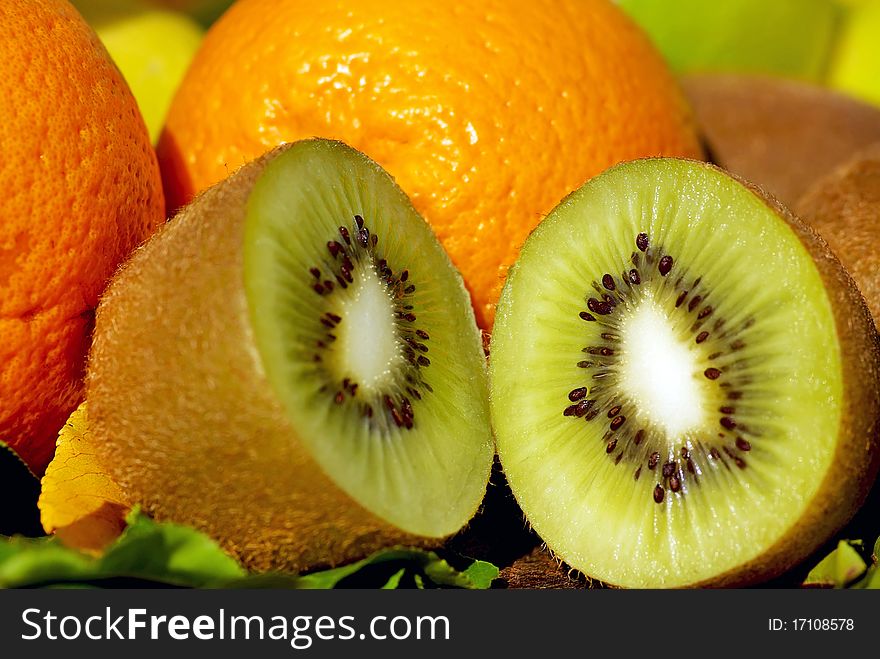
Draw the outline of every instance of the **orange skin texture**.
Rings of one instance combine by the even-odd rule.
[[[158,148],[169,211],[277,144],[314,136],[340,139],[369,155],[391,173],[429,222],[467,281],[480,325],[489,330],[505,275],[526,236],[561,198],[589,178],[620,161],[652,155],[702,157],[688,109],[677,84],[643,33],[608,0],[488,0],[471,3],[430,0],[338,0],[321,4],[301,0],[240,0],[211,28],[173,103]]]
[[[96,36],[66,0],[4,0],[0,5],[0,145],[0,189],[4,193],[0,201],[0,440],[10,445],[37,475],[42,473],[52,456],[58,431],[83,397],[82,378],[97,298],[120,262],[164,220],[164,202],[158,164],[137,106],[120,74]]]

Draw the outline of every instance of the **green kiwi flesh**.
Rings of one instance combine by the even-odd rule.
[[[430,544],[459,530],[474,514],[484,494],[493,455],[485,361],[468,294],[459,275],[431,231],[387,173],[367,157],[340,143],[311,139],[279,148],[201,195],[131,259],[112,282],[98,310],[88,377],[90,420],[102,447],[101,461],[133,498],[155,516],[201,527],[252,568],[299,570],[347,561],[394,543]]]
[[[558,558],[593,578],[625,587],[672,587],[745,584],[771,578],[806,558],[846,523],[861,502],[878,468],[878,348],[870,317],[855,286],[823,242],[775,202],[709,164],[673,159],[649,159],[616,166],[567,197],[529,237],[505,284],[491,341],[490,398],[499,455],[512,490],[530,523]]]

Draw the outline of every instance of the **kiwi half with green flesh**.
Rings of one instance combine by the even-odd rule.
[[[792,207],[815,181],[851,158],[852,154],[866,145],[880,140],[880,109],[818,86],[776,78],[728,74],[724,75],[697,75],[685,77],[682,84],[693,108],[698,126],[712,160],[720,166],[762,187]]]
[[[876,239],[880,231],[880,142],[855,155],[851,160],[814,184],[813,188],[795,206],[796,213],[824,238],[852,276],[864,296],[875,320],[880,319],[880,254]]]
[[[493,457],[485,357],[464,283],[427,225],[387,173],[367,157],[340,143],[311,139],[279,148],[201,195],[131,259],[114,279],[99,306],[87,380],[90,420],[102,448],[101,461],[132,498],[157,518],[191,524],[207,532],[251,568],[298,570],[344,562],[393,543],[428,544],[456,532],[471,518],[483,497]]]
[[[776,203],[711,165],[675,159],[650,159],[620,165],[595,178],[564,200],[529,237],[504,286],[491,340],[490,397],[498,451],[510,486],[531,525],[558,557],[583,573],[611,584],[630,587],[670,587],[747,584],[776,576],[810,555],[854,515],[878,469],[879,354],[875,331],[859,291],[823,241]]]

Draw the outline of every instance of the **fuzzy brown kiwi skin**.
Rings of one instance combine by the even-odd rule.
[[[684,77],[682,84],[693,108],[703,140],[715,164],[758,184],[792,207],[815,181],[849,159],[854,152],[875,141],[880,141],[880,109],[819,86],[777,78],[729,74],[703,74]]]
[[[877,238],[880,227],[880,141],[857,154],[848,162],[815,183],[795,207],[796,213],[826,240],[851,274],[865,297],[876,323],[880,316],[880,249]]]
[[[851,277],[823,239],[775,198],[754,184],[734,176],[789,225],[813,258],[825,286],[834,316],[843,374],[843,396],[837,445],[832,465],[802,517],[782,538],[753,560],[732,570],[700,583],[692,587],[730,587],[757,584],[779,576],[807,559],[846,525],[864,502],[880,468],[880,341],[865,300]]]
[[[288,147],[283,146],[243,167],[225,181],[204,192],[141,247],[113,279],[98,308],[87,378],[90,424],[101,449],[100,461],[133,501],[156,519],[190,524],[210,535],[249,569],[299,571],[352,561],[388,545],[437,546],[442,540],[408,535],[364,509],[331,481],[296,436],[266,378],[252,335],[242,273],[246,199],[265,166]],[[201,457],[207,465],[189,464],[191,452],[180,450],[175,438],[206,436],[214,437],[212,452]],[[185,336],[195,349],[176,351],[155,348],[179,343]],[[138,433],[148,433],[151,443],[132,439]],[[223,231],[211,228],[221,222]]]

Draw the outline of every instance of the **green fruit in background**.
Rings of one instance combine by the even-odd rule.
[[[234,0],[149,0],[152,4],[174,10],[187,13],[195,18],[204,25],[208,26],[216,20],[227,8],[233,4]]]
[[[880,104],[880,50],[877,45],[880,38],[880,1],[874,0],[853,6],[839,33],[838,39],[829,70],[828,84],[834,88],[865,100]]]
[[[173,96],[203,37],[203,28],[186,15],[168,10],[155,8],[133,0],[120,2],[115,0],[72,0],[74,4],[96,31],[128,83],[137,101],[153,142],[157,139]]]
[[[649,34],[675,70],[682,73],[717,71],[765,73],[810,80],[820,80],[832,46],[836,24],[842,10],[830,0],[725,0],[721,2],[707,2],[703,0],[618,0],[618,4],[630,14]]]

